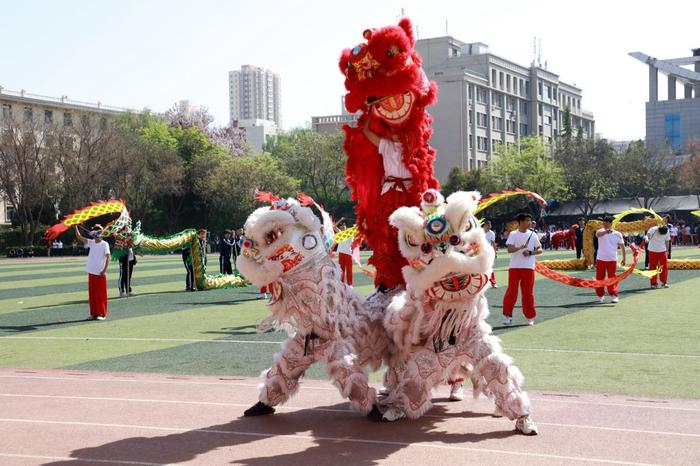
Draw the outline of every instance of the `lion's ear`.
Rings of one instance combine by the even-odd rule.
[[[458,191],[447,197],[447,205],[445,211],[445,216],[448,222],[458,231],[464,230],[469,219],[469,217],[475,210],[481,197],[478,191],[468,192]]]
[[[409,18],[402,18],[399,23],[398,25],[403,29],[407,36],[409,40],[412,47],[415,45],[415,41],[414,36],[412,24]]]
[[[422,228],[424,220],[420,209],[416,207],[401,207],[390,215],[389,220],[391,225],[400,230],[414,231]]]

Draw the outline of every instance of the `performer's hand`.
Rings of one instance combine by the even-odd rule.
[[[624,259],[622,259],[621,264],[622,266],[626,266],[626,260]]]

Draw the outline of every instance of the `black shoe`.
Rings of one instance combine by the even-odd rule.
[[[367,414],[367,419],[373,422],[382,422],[383,420],[383,415],[381,411],[379,409],[377,405],[373,405],[373,407],[371,411]]]
[[[244,411],[244,416],[249,417],[265,415],[272,414],[275,412],[274,408],[265,404],[261,402],[258,402],[250,408]]]
[[[378,291],[381,293],[385,293],[390,290],[389,289],[386,285],[382,284],[379,284],[377,288],[377,292]]]

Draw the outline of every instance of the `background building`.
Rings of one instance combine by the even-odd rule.
[[[273,121],[277,127],[281,127],[281,91],[280,76],[272,71],[249,65],[243,65],[239,71],[229,71],[229,104],[231,121],[252,120],[266,120]]]
[[[670,156],[673,164],[682,161],[689,153],[688,143],[695,138],[700,138],[700,48],[692,49],[693,56],[689,57],[663,60],[654,58],[639,52],[633,52],[629,55],[648,65],[649,73],[649,100],[646,104],[646,143],[651,152],[660,156]],[[667,76],[667,100],[660,102],[658,92],[658,78],[659,70]],[[680,83],[683,89],[683,98],[677,98],[677,88]],[[687,65],[692,65],[694,69],[683,68]]]
[[[13,118],[17,121],[33,119],[42,123],[70,126],[77,125],[87,119],[105,123],[108,118],[130,110],[129,109],[105,105],[99,102],[93,103],[72,100],[65,96],[58,98],[28,93],[24,90],[16,91],[5,89],[0,86],[0,125],[7,119]],[[7,203],[4,195],[0,192],[0,224],[10,224],[13,207]]]
[[[235,126],[245,129],[244,137],[250,148],[255,153],[262,152],[266,143],[269,142],[276,137],[278,128],[273,121],[257,119],[248,119],[246,120],[239,120],[233,122]]]
[[[484,166],[489,162],[498,144],[516,145],[523,136],[538,135],[549,145],[563,129],[564,108],[569,107],[574,130],[580,127],[585,137],[593,137],[595,133],[594,115],[582,108],[582,89],[559,80],[559,75],[538,66],[525,67],[490,53],[485,43],[465,43],[450,36],[417,40],[416,47],[423,60],[423,67],[428,77],[439,84],[438,102],[427,110],[434,116],[432,143],[438,154],[435,167],[437,177],[444,181],[454,165],[468,171]]]
[[[312,116],[312,129],[313,131],[325,134],[331,134],[342,130],[342,127],[347,124],[351,126],[355,126],[358,119],[361,114],[360,112],[352,114],[347,111],[344,100],[345,96],[341,96],[340,101],[341,113],[337,115],[316,116]]]

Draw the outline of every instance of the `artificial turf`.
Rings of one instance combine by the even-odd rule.
[[[164,372],[178,374],[255,376],[268,365],[284,335],[280,333],[256,334],[254,325],[266,315],[266,306],[253,287],[190,293],[184,292],[184,270],[179,255],[141,258],[133,277],[134,297],[118,299],[116,266],[109,271],[109,316],[105,322],[84,321],[88,313],[84,258],[0,260],[0,367],[25,368],[67,368],[112,371]],[[620,304],[596,304],[593,290],[573,288],[538,277],[535,292],[538,314],[536,326],[527,327],[517,307],[513,327],[503,328],[500,315],[507,271],[507,256],[501,253],[495,268],[501,287],[487,291],[491,312],[489,321],[503,341],[504,350],[512,356],[525,375],[528,388],[605,392],[644,396],[700,398],[700,324],[696,316],[700,303],[696,296],[700,283],[700,271],[670,271],[670,289],[649,290],[648,281],[634,274],[621,284]],[[372,291],[370,278],[356,272],[356,291],[366,295]],[[675,248],[674,257],[700,258],[699,248]],[[547,252],[542,258],[571,257],[571,251]],[[313,367],[308,377],[324,378],[323,367]],[[573,272],[573,275],[591,277],[591,272]],[[218,263],[214,254],[209,263]]]

